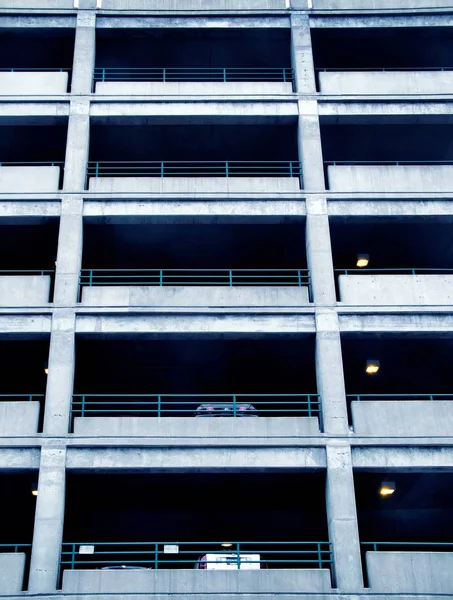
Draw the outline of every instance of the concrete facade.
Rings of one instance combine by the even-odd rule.
[[[0,74],[0,117],[9,125],[68,118],[63,187],[58,166],[0,166],[0,217],[29,220],[50,216],[59,218],[58,246],[51,304],[48,278],[0,278],[0,339],[5,341],[26,335],[34,339],[50,336],[44,414],[40,415],[38,402],[0,402],[0,474],[31,471],[40,474],[29,561],[21,552],[0,554],[0,596],[15,600],[29,596],[55,600],[70,594],[71,600],[204,600],[214,594],[217,600],[307,599],[314,600],[438,600],[453,595],[451,553],[368,552],[365,560],[368,580],[364,581],[354,477],[359,471],[420,472],[453,470],[452,424],[453,402],[352,402],[352,426],[348,420],[342,336],[367,334],[452,336],[453,322],[449,276],[341,276],[338,303],[329,222],[333,216],[452,217],[453,166],[329,166],[326,184],[320,125],[338,120],[385,122],[390,115],[415,123],[427,118],[451,120],[451,73],[380,74],[321,73],[321,93],[317,92],[311,32],[314,28],[421,27],[452,27],[451,7],[443,0],[182,0],[0,0],[0,26],[24,35],[34,29],[76,30],[70,94],[65,73]],[[326,478],[325,513],[331,552],[331,569],[265,569],[247,572],[205,572],[177,569],[133,573],[66,569],[60,581],[59,566],[65,519],[66,480],[70,474],[229,472],[273,472],[322,473]],[[71,427],[77,340],[266,337],[313,337],[317,392],[321,398],[322,418],[207,419],[134,417],[76,417]],[[209,218],[213,222],[226,216],[249,220],[268,218],[275,222],[304,219],[307,264],[311,280],[311,303],[306,288],[194,288],[94,287],[78,290],[84,243],[84,220],[106,224],[183,217],[187,223]],[[258,124],[265,120],[296,123],[302,178],[90,178],[87,187],[86,168],[90,147],[90,126],[132,119],[138,124],[187,117],[195,123],[210,124],[218,117]],[[97,31],[121,29],[187,28],[285,29],[289,32],[291,63],[295,83],[196,84],[98,83],[93,94]],[[43,418],[42,433],[37,433],[39,416]]]
[[[346,304],[359,305],[412,305],[416,306],[451,305],[453,300],[453,277],[446,275],[392,275],[339,275],[340,301]]]

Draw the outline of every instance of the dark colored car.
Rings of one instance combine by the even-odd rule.
[[[242,403],[220,403],[214,402],[212,403],[204,403],[197,407],[194,417],[199,417],[259,417],[258,413],[256,409],[252,404]]]

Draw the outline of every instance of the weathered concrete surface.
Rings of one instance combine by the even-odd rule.
[[[0,95],[58,95],[67,93],[68,77],[68,72],[0,72]]]
[[[0,553],[0,595],[7,594],[21,593],[24,576],[25,558],[26,558],[24,553]]]
[[[320,90],[322,94],[342,95],[361,94],[371,95],[390,94],[444,94],[453,93],[453,71],[434,71],[426,72],[422,71],[382,72],[329,72],[319,72]]]
[[[0,276],[0,306],[39,306],[49,302],[51,280],[50,276]]]
[[[351,403],[354,430],[356,434],[362,435],[405,436],[451,436],[453,429],[453,401],[404,401],[396,399],[392,401],[355,401]]]
[[[433,594],[453,594],[453,552],[381,552],[366,552],[366,558],[367,568],[371,592],[377,592]]]
[[[291,83],[278,82],[243,82],[126,82],[96,82],[96,93],[100,95],[213,95],[236,95],[271,94],[291,94],[293,90]]]
[[[428,305],[451,305],[453,301],[453,275],[339,275],[340,300],[346,304],[361,305]]]
[[[214,11],[235,10],[285,9],[285,0],[184,0],[183,7],[180,0],[127,0],[127,6],[128,10],[146,10],[175,11],[179,12],[199,10],[210,10]],[[125,4],[124,0],[103,0],[102,7],[107,10],[116,9],[125,9]]]
[[[212,437],[229,439],[240,437],[266,438],[271,437],[297,437],[309,435],[317,435],[319,431],[318,419],[314,417],[274,417],[216,418],[194,417],[190,415],[186,417],[169,417],[165,418],[139,417],[76,417],[74,424],[74,434],[90,436],[137,436],[202,437]]]
[[[83,288],[82,303],[89,306],[249,306],[297,306],[309,304],[308,287],[274,287],[266,286],[252,287],[202,286],[166,286],[162,287],[154,286],[88,286]]]
[[[33,435],[37,433],[40,407],[40,403],[36,401],[14,401],[8,402],[0,402],[0,436],[10,435],[15,436],[15,435],[24,436]]]
[[[365,192],[369,191],[384,192],[453,192],[453,166],[447,165],[406,165],[402,166],[390,165],[386,166],[382,165],[352,166],[340,165],[336,166],[330,165],[328,169],[328,176],[329,188],[334,191]]]
[[[445,8],[446,4],[445,0],[360,0],[312,0],[313,8],[318,10],[323,9],[335,10],[336,9],[355,9],[363,11],[366,10],[381,9],[381,10],[398,8],[410,10],[420,8]],[[293,8],[301,8],[300,3],[305,4],[307,0],[292,0],[292,4]]]
[[[13,192],[51,192],[58,191],[60,172],[60,168],[56,166],[2,166],[0,169],[0,193]]]
[[[265,593],[306,592],[331,592],[330,575],[329,570],[323,569],[231,571],[206,571],[183,569],[136,571],[68,570],[64,571],[62,589],[64,593],[116,593],[120,592],[137,593],[147,592],[151,594],[168,592],[193,594],[197,592],[215,594],[226,591],[233,593],[247,591],[248,593],[261,592]]]
[[[89,191],[107,193],[127,192],[150,193],[194,193],[198,191],[218,193],[249,192],[300,192],[299,178],[295,177],[194,177],[187,178],[183,177],[97,177],[90,177],[89,182]]]

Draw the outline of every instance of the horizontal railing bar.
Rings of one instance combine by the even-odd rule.
[[[360,161],[356,160],[348,161],[337,160],[333,161],[329,160],[324,162],[324,164],[329,165],[366,165],[366,164],[379,166],[380,165],[408,165],[412,164],[416,165],[433,164],[446,164],[448,165],[453,164],[453,159],[449,160],[380,160],[376,159],[371,161]]]
[[[26,67],[0,67],[0,72],[46,72],[48,71],[53,72],[72,71],[72,67],[36,67],[32,68]]]
[[[22,161],[0,161],[0,167],[5,166],[25,166],[29,165],[46,166],[61,166],[65,164],[64,161],[36,161],[32,162]]]
[[[322,67],[314,69],[319,72],[355,71],[368,72],[375,72],[398,71],[434,71],[453,70],[453,66],[451,67],[439,67],[434,67],[369,67],[365,68],[361,67],[334,67],[326,68]]]
[[[161,271],[158,269],[82,269],[82,272],[129,272],[133,271],[142,272],[148,272]],[[163,269],[163,271],[168,272],[202,272],[231,271],[228,269]],[[308,269],[266,269],[265,271],[273,272],[280,271],[290,271],[299,270],[302,272],[308,272]],[[235,268],[230,270],[234,272],[247,272],[249,271],[254,272],[262,270],[260,269],[247,269]]]
[[[434,393],[432,394],[426,393],[422,393],[418,394],[414,393],[415,394],[347,394],[346,397],[359,397],[357,396],[364,397],[453,397],[453,394],[438,394]]]
[[[399,545],[420,546],[453,546],[453,542],[414,542],[410,541],[406,542],[398,541],[395,542],[391,541],[383,541],[379,542],[361,542],[361,545],[377,545],[375,546],[384,545]]]
[[[159,397],[163,398],[168,397],[181,397],[204,398],[228,398],[237,397],[235,398],[244,397],[313,397],[315,398],[320,396],[317,394],[157,394],[91,394],[87,393],[85,394],[73,394],[73,397],[127,397]]]
[[[219,547],[222,542],[218,541],[170,541],[137,542],[132,541],[128,542],[96,542],[92,541],[76,542],[63,542],[61,546],[119,546],[146,545],[150,546],[163,545],[176,545],[180,546],[185,545],[210,545]],[[235,552],[234,546],[238,544],[243,545],[290,545],[319,545],[319,544],[331,546],[331,542],[327,541],[243,541],[245,542],[228,541],[233,544],[233,549],[227,548],[223,549],[223,552]]]
[[[335,273],[352,272],[358,273],[377,272],[382,272],[380,271],[389,272],[398,272],[402,271],[407,272],[419,271],[426,272],[436,272],[440,271],[445,272],[453,272],[453,268],[433,268],[403,267],[401,268],[349,268],[335,269]]]

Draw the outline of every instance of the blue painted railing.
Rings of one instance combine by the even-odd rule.
[[[362,548],[366,551],[384,551],[386,550],[390,551],[400,547],[406,550],[410,549],[412,551],[453,551],[453,542],[429,542],[407,541],[380,541],[378,542],[361,542]]]
[[[301,163],[297,161],[89,161],[87,168],[87,177],[155,177],[159,178],[174,177],[220,177],[224,178],[235,177],[301,177]]]
[[[233,416],[241,416],[240,405],[251,404],[255,408],[258,416],[277,417],[299,416],[320,417],[321,413],[321,403],[319,394],[74,394],[72,399],[71,412],[73,417],[78,416],[82,417],[93,416],[140,416],[157,417],[194,416],[198,407],[202,404],[209,403],[231,403],[233,408]]]
[[[222,67],[197,68],[157,67],[153,68],[107,67],[95,67],[94,72],[94,81],[104,82],[109,81],[125,81],[132,82],[136,81],[179,82],[261,82],[293,82],[293,69],[289,67],[273,68],[244,68]]]
[[[132,286],[221,286],[294,286],[299,287],[306,286],[310,287],[310,272],[306,269],[82,269],[80,279],[80,286],[107,286],[111,285]]]
[[[332,161],[330,160],[324,161],[324,165],[329,166],[360,166],[364,165],[377,166],[405,166],[416,165],[420,166],[427,165],[453,165],[453,159],[447,160],[384,160],[377,159],[368,161],[354,160],[338,160]]]
[[[351,401],[374,401],[372,400],[383,401],[424,401],[433,402],[437,400],[443,400],[448,401],[453,400],[453,394],[347,394],[347,399]]]
[[[260,568],[288,569],[317,568],[330,568],[332,561],[332,551],[330,542],[322,541],[272,541],[246,542],[242,541],[206,542],[171,541],[167,542],[79,542],[62,544],[60,566],[61,570],[104,568],[122,566],[156,569],[178,568],[183,569],[190,569],[200,564],[200,560],[208,554],[229,554],[239,569],[244,562],[240,555],[249,554],[259,554]]]
[[[0,402],[7,400],[5,399],[16,401],[14,400],[23,401],[40,401],[44,399],[45,395],[43,394],[0,394]]]
[[[345,274],[343,275],[354,274],[354,275],[361,274],[368,274],[372,275],[381,274],[406,274],[415,275],[419,274],[423,275],[444,274],[453,274],[453,268],[414,268],[404,267],[402,268],[357,268],[335,269],[335,274],[338,275]]]

